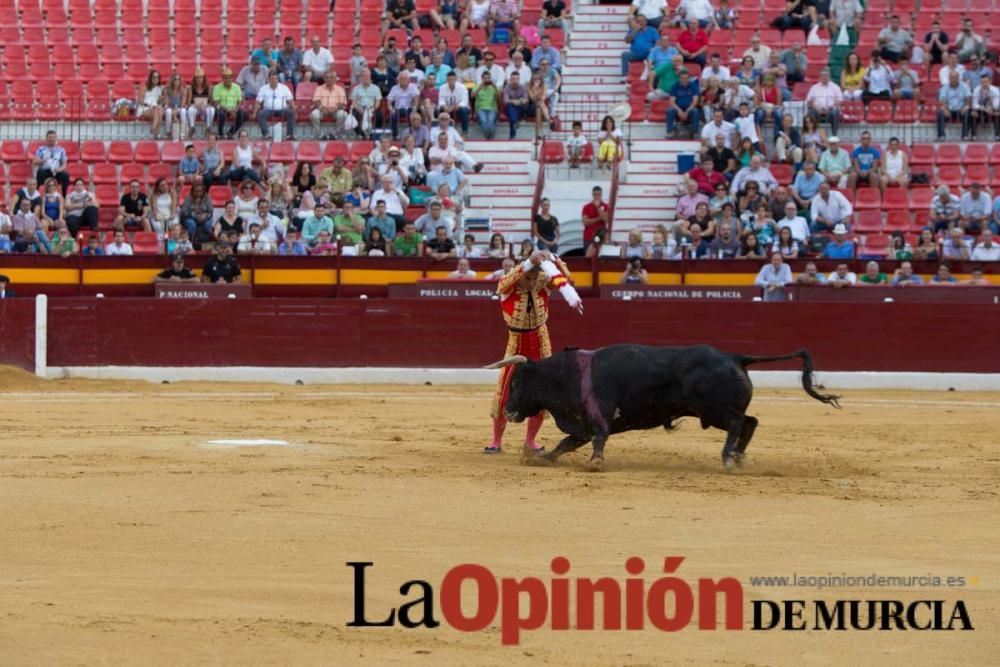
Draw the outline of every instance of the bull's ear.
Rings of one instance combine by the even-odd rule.
[[[494,363],[483,367],[486,369],[498,369],[513,365],[526,363],[528,360],[524,355],[513,355]]]

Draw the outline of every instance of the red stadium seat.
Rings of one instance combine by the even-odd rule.
[[[772,174],[780,185],[787,186],[791,184],[793,177],[793,170],[792,165],[779,163],[772,163],[769,168]]]
[[[905,210],[909,208],[908,193],[904,188],[894,187],[886,188],[883,199],[883,208],[887,210]]]
[[[226,202],[233,199],[233,194],[232,190],[229,186],[221,185],[214,185],[209,188],[209,195],[215,207],[223,207]]]
[[[121,164],[120,181],[123,185],[129,184],[131,181],[136,180],[144,187],[147,183],[145,169],[144,165],[135,163]]]
[[[893,121],[899,123],[911,123],[916,122],[918,115],[918,109],[916,103],[911,100],[900,100],[896,105],[893,117]]]
[[[911,188],[910,195],[910,208],[915,211],[924,210],[929,210],[934,196],[932,188],[927,187],[920,188]]]
[[[321,146],[319,142],[311,141],[303,141],[299,143],[296,159],[301,162],[307,162],[314,165],[320,164],[323,160]]]
[[[859,188],[856,193],[854,205],[855,209],[860,210],[868,209],[879,210],[881,207],[881,198],[879,190],[875,188]]]
[[[343,157],[347,157],[349,162],[352,164],[360,157],[367,157],[374,148],[374,143],[363,141],[354,141],[350,146],[346,155],[341,154]],[[343,142],[327,142],[326,149],[324,155],[324,163],[331,163],[335,155],[331,155],[331,151],[341,151],[348,150],[347,144]]]
[[[172,165],[178,163],[185,155],[185,142],[164,142],[162,149],[162,154],[161,158],[164,163]]]
[[[977,183],[984,187],[988,185],[990,180],[990,174],[989,165],[984,162],[978,163],[967,161],[966,164],[964,177],[962,183],[963,188],[967,188],[973,183]]]
[[[943,184],[952,187],[959,187],[962,182],[962,169],[960,165],[956,164],[949,164],[941,165],[939,164],[935,181],[938,184]]]
[[[957,144],[942,143],[937,145],[937,150],[936,163],[939,165],[958,165],[962,164],[962,155],[961,146]]]
[[[28,157],[23,142],[19,141],[8,140],[0,144],[0,160],[7,162],[27,161]]]
[[[934,144],[914,144],[911,150],[911,165],[916,166],[923,166],[935,164],[935,159],[936,153]]]
[[[964,161],[965,165],[988,165],[990,152],[986,144],[980,143],[970,143],[965,146]]]
[[[111,163],[95,163],[93,166],[93,182],[96,184],[113,184],[117,185],[119,182],[118,166]]]
[[[559,164],[565,161],[566,157],[564,148],[562,142],[550,140],[544,142],[542,146],[542,161],[546,164]]]
[[[859,233],[880,232],[882,229],[882,216],[880,210],[870,209],[868,210],[860,210],[855,215],[854,231]]]
[[[133,251],[137,254],[161,254],[163,251],[163,247],[155,232],[136,232],[133,243]]]
[[[161,178],[169,182],[173,182],[175,174],[175,169],[174,165],[162,162],[160,163],[150,164],[148,168],[148,178],[149,182],[153,183],[157,182]]]
[[[83,141],[81,152],[81,156],[84,161],[92,163],[99,162],[103,162],[107,160],[107,151],[103,141],[93,140]]]
[[[145,164],[152,164],[160,161],[160,148],[156,141],[141,141],[137,143],[135,150],[135,160],[140,163]]]
[[[912,217],[910,211],[906,210],[891,210],[887,212],[885,227],[887,231],[910,231],[912,226]]]
[[[841,121],[845,123],[860,123],[865,121],[865,115],[864,105],[861,101],[855,100],[845,100],[841,105]]]
[[[893,117],[892,103],[887,100],[874,100],[869,104],[867,119],[869,123],[886,123],[891,121]]]
[[[885,234],[869,234],[863,237],[863,242],[862,251],[864,256],[883,258],[887,256],[891,237]]]
[[[275,142],[271,144],[270,150],[269,161],[276,162],[287,165],[295,162],[295,156],[294,145],[290,142]]]
[[[134,159],[133,147],[130,141],[111,141],[109,147],[109,160],[114,163],[120,164],[131,163]]]

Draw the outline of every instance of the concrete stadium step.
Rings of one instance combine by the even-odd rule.
[[[563,90],[569,88],[575,91],[579,86],[598,85],[603,89],[609,86],[621,86],[621,80],[620,73],[604,74],[599,74],[591,72],[577,74],[570,74],[563,77]]]
[[[474,194],[477,196],[488,196],[501,198],[505,201],[514,197],[533,197],[535,190],[535,184],[526,182],[518,183],[494,184],[482,184],[475,182],[475,189]]]
[[[567,52],[567,63],[574,59],[591,59],[594,63],[599,65],[618,64],[620,68],[620,51],[625,49],[621,48],[618,53],[613,50],[604,49],[576,44]]]
[[[562,88],[563,94],[595,94],[600,95],[601,99],[607,99],[610,103],[622,99],[626,96],[626,88],[625,84],[608,82],[603,84],[577,84],[569,83],[563,84]]]
[[[629,11],[629,4],[612,5],[602,4],[594,4],[592,5],[582,5],[577,7],[574,13],[577,17],[591,15],[619,15],[623,16]]]
[[[486,187],[501,186],[515,184],[519,185],[532,183],[532,179],[527,171],[515,173],[488,173],[484,166],[484,170],[478,174],[472,173],[465,175],[473,186],[488,188]]]
[[[616,214],[619,209],[630,210],[637,210],[635,211],[650,209],[658,210],[664,208],[672,209],[676,207],[677,195],[667,197],[663,196],[649,196],[645,197],[635,196],[630,196],[627,200],[621,199],[616,203]]]
[[[510,196],[505,196],[501,198],[492,197],[485,193],[481,193],[478,187],[470,198],[470,206],[478,208],[489,208],[492,206],[496,209],[525,209],[530,210],[533,200],[533,191],[530,195]]]
[[[485,162],[482,171],[477,174],[467,174],[470,178],[499,177],[506,179],[523,175],[527,177],[529,174],[526,161],[524,163],[506,162]]]
[[[652,197],[671,197],[677,195],[677,186],[673,184],[643,183],[634,183],[628,182],[619,184],[618,193],[619,202],[626,196],[631,202],[633,197],[639,198]]]
[[[620,35],[610,32],[607,33],[589,33],[591,36],[574,41],[574,47],[583,50],[599,50],[604,58],[613,58],[617,55],[620,63],[620,52],[626,50],[627,45],[623,40],[623,33]],[[601,34],[606,35],[605,37],[600,37]]]
[[[502,218],[494,217],[491,227],[492,231],[514,236],[519,235],[530,236],[531,230],[530,224],[526,224],[524,219],[512,218]]]
[[[519,164],[526,165],[533,155],[529,152],[511,151],[481,150],[473,151],[466,149],[474,159],[486,165],[504,163],[516,165]]]
[[[584,58],[577,62],[567,62],[565,68],[566,73],[563,77],[563,83],[567,82],[567,79],[573,80],[578,77],[589,76],[604,76],[615,77],[615,83],[620,83],[620,67],[613,64],[598,65],[591,63],[587,63]]]

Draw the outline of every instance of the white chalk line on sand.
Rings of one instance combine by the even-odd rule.
[[[304,399],[349,398],[389,399],[403,401],[426,401],[433,398],[452,399],[479,399],[492,396],[493,391],[437,392],[420,393],[416,387],[413,392],[345,391],[302,392],[236,392],[230,391],[208,392],[34,392],[0,392],[0,400],[8,402],[75,403],[96,403],[134,399],[152,398],[159,401],[182,401],[200,399],[217,399],[270,400],[280,398]],[[938,407],[971,409],[986,408],[1000,408],[1000,402],[928,399],[884,399],[868,398],[853,402],[848,395],[841,398],[844,407]],[[779,396],[760,396],[753,399],[753,403],[808,403],[813,401],[809,397]]]

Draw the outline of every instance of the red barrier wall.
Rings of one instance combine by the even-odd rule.
[[[50,300],[48,357],[51,366],[107,365],[190,366],[230,365],[305,367],[377,366],[386,367],[478,367],[501,356],[506,336],[496,302],[475,300],[446,302],[417,299],[319,300],[270,299],[198,301],[70,298]],[[591,348],[619,342],[671,345],[709,343],[728,350],[761,354],[785,353],[804,346],[812,352],[820,369],[852,371],[917,371],[1000,372],[1000,356],[995,354],[996,336],[990,333],[1000,329],[1000,309],[997,305],[878,303],[787,303],[635,302],[591,300],[582,318],[563,306],[554,309],[550,325],[555,349],[567,346]]]
[[[0,364],[7,365],[13,365],[24,369],[34,371],[35,358],[34,351],[35,303],[34,299],[13,298],[0,300]]]

